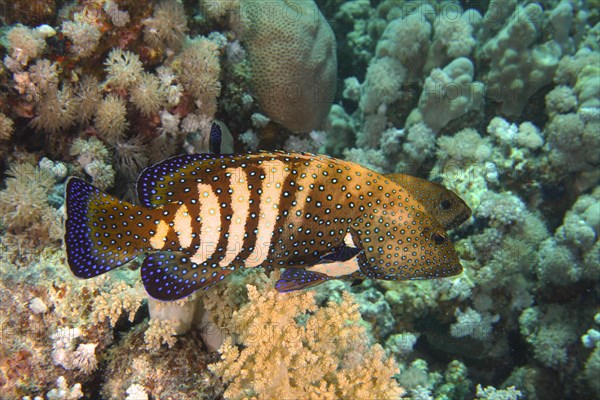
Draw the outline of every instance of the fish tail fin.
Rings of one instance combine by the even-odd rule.
[[[70,178],[66,186],[66,202],[65,241],[68,265],[73,273],[79,278],[90,278],[104,273],[127,263],[145,250],[143,228],[144,222],[148,224],[146,217],[150,213],[148,209],[119,200],[78,178]]]

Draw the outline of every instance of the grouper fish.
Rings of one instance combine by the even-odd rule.
[[[398,182],[354,163],[325,156],[300,153],[262,152],[234,155],[199,154],[173,157],[148,168],[141,173],[137,183],[140,205],[134,205],[107,194],[78,178],[69,178],[66,189],[66,205],[65,240],[68,264],[75,275],[82,278],[91,278],[121,266],[141,255],[145,256],[141,268],[142,281],[149,295],[160,300],[178,300],[200,289],[208,289],[236,270],[247,268],[287,268],[275,287],[282,292],[309,287],[322,280],[323,272],[310,269],[341,263],[346,270],[327,275],[327,279],[359,273],[361,277],[390,280],[424,279],[456,275],[462,271],[459,259],[444,227],[422,203]]]

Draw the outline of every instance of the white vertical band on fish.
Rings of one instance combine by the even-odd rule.
[[[168,225],[164,220],[160,220],[157,225],[154,235],[150,239],[150,244],[153,248],[157,250],[161,250],[165,246],[166,240],[167,235],[170,229]]]
[[[264,262],[267,258],[271,244],[272,238],[275,231],[275,226],[279,212],[279,203],[283,185],[289,173],[282,161],[276,160],[269,160],[261,164],[265,174],[265,178],[262,185],[262,192],[260,196],[259,213],[259,222],[257,230],[255,245],[253,250],[246,260],[245,265],[246,268],[253,268]]]
[[[193,231],[192,226],[192,219],[186,206],[182,205],[177,211],[173,223],[173,227],[178,238],[179,244],[182,249],[185,249],[191,246],[193,236],[192,235]]]
[[[250,191],[248,187],[248,181],[245,171],[241,168],[233,168],[226,170],[230,176],[231,204],[232,214],[228,232],[227,233],[227,245],[224,258],[220,261],[219,266],[223,268],[231,264],[242,250],[247,221],[250,205]]]
[[[200,235],[201,241],[197,252],[192,256],[191,261],[198,264],[204,263],[208,258],[212,256],[217,248],[221,233],[221,213],[218,199],[210,184],[200,184],[197,185],[199,196],[199,205],[200,209],[199,213],[201,225]]]

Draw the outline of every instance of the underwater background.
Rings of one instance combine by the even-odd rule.
[[[556,1],[476,0],[471,1],[331,0],[161,0],[0,0],[0,158],[0,399],[449,399],[600,399],[600,3],[595,0]],[[465,271],[455,277],[418,281],[367,280],[358,285],[333,280],[310,290],[280,294],[273,288],[279,274],[253,270],[234,274],[216,288],[164,305],[147,297],[139,278],[139,262],[94,279],[77,280],[67,266],[63,247],[64,191],[67,176],[78,176],[121,198],[136,202],[136,178],[143,168],[175,154],[207,152],[213,120],[226,131],[221,152],[284,149],[320,153],[357,162],[380,173],[406,173],[438,182],[457,193],[473,211],[471,219],[450,232]]]

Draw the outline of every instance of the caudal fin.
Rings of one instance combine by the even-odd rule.
[[[149,225],[150,221],[145,218],[148,210],[117,199],[103,192],[97,188],[78,178],[71,178],[66,184],[66,205],[65,240],[68,264],[71,270],[78,278],[90,278],[105,273],[126,263],[134,258],[144,251],[143,239],[145,235],[144,224]]]

